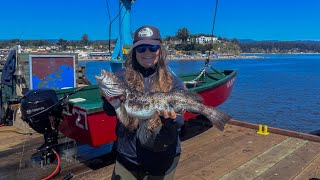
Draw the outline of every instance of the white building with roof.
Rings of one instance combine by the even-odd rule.
[[[209,37],[205,36],[201,36],[196,38],[196,43],[199,44],[205,44],[214,43],[218,41],[218,38],[216,37]]]

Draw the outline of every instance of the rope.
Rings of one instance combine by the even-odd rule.
[[[206,67],[202,68],[202,69],[200,73],[195,79],[188,81],[184,81],[184,83],[190,83],[191,84],[196,83],[197,80],[201,78],[204,74],[206,69]]]
[[[111,43],[110,42],[110,38],[111,34],[110,36],[111,32],[111,23],[109,23],[109,43],[108,41],[109,53],[110,51]],[[108,13],[109,22],[111,22],[110,10],[109,9],[108,0],[106,0],[106,2]]]
[[[215,8],[214,17],[212,31],[212,38],[214,35],[214,30],[216,19],[217,10],[218,6],[218,0],[216,0],[216,4]]]
[[[21,132],[13,130],[0,130],[0,133],[6,133],[11,132],[24,135],[33,135],[33,133],[29,132]],[[1,128],[1,124],[0,126]]]
[[[108,2],[108,0],[106,0],[106,1],[108,12],[109,22],[110,20],[109,25],[109,39],[108,37],[109,41],[108,43],[109,51],[110,53],[111,51],[111,44],[110,40],[111,36],[111,31],[112,23],[117,19],[120,14],[123,7],[122,5],[118,13],[114,19],[112,21],[111,19],[109,7]]]
[[[223,76],[224,77],[226,75],[222,73],[214,68],[209,64],[206,65],[213,70],[215,72]]]
[[[208,68],[208,67],[214,71],[215,72],[223,76],[224,78],[225,74],[223,73],[222,73],[219,71],[215,69],[208,63],[206,63],[204,67],[202,69],[200,73],[195,79],[188,81],[184,81],[185,84],[190,83],[188,84],[193,84],[197,83],[198,79],[200,79],[203,75],[204,77],[206,72],[206,68]]]
[[[207,60],[204,67],[202,69],[199,75],[194,79],[190,81],[183,81],[186,83],[196,83],[197,80],[201,77],[205,75],[206,69],[208,67],[210,68],[215,72],[223,76],[224,76],[226,75],[217,70],[212,67],[209,63],[210,51],[209,52],[209,56],[208,54]],[[214,14],[214,16],[212,30],[212,37],[214,37],[214,30],[216,19],[218,4],[218,0],[216,0],[216,4]],[[211,44],[212,46],[212,43]]]
[[[167,66],[168,70],[175,76],[178,76],[176,74],[168,64]]]
[[[212,35],[211,33],[212,37],[211,44],[210,45],[210,50],[212,47],[213,50],[213,43],[214,31],[216,19],[217,12],[218,6],[218,0],[216,0],[216,4],[215,8],[213,21],[212,30]],[[207,59],[209,61],[211,50],[210,51],[209,49],[209,53]],[[214,71],[216,71],[215,69]]]

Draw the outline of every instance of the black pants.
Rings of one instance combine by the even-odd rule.
[[[174,176],[178,162],[179,162],[180,156],[176,156],[178,157],[175,157],[173,162],[172,165],[173,167],[169,169],[169,172],[162,176],[155,176],[151,175],[146,172],[139,172],[131,171],[125,168],[122,164],[117,161],[116,161],[111,179],[114,180],[173,180],[174,178]]]

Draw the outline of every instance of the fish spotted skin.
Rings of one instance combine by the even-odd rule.
[[[103,96],[111,98],[118,96],[121,96],[122,102],[125,108],[128,115],[140,119],[149,119],[153,117],[158,111],[163,112],[166,108],[171,107],[173,108],[175,112],[180,113],[184,110],[192,113],[201,114],[208,118],[217,129],[223,131],[225,125],[231,118],[230,116],[212,107],[204,105],[202,97],[194,91],[180,90],[175,90],[165,93],[158,92],[156,93],[146,92],[148,93],[143,93],[131,90],[112,73],[104,70],[103,69],[100,77],[97,76],[95,77],[99,85],[100,91]]]

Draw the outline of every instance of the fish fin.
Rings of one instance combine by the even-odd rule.
[[[206,116],[211,122],[218,130],[223,131],[224,129],[225,124],[227,124],[231,119],[231,117],[223,112],[215,108],[210,109],[212,110],[209,115]]]
[[[200,103],[203,103],[204,101],[204,99],[197,93],[195,91],[187,90],[188,91],[184,91],[184,93],[185,95],[190,97]]]
[[[117,117],[122,124],[127,127],[130,123],[128,115],[126,110],[124,106],[124,104],[122,104],[117,108],[115,110],[117,114]]]

